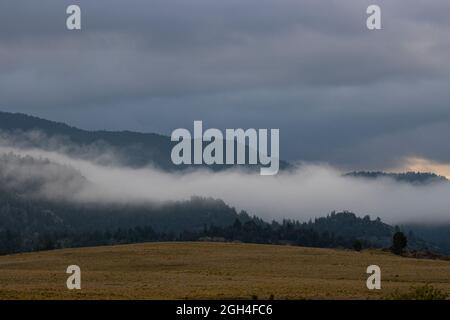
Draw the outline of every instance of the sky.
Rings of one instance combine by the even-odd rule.
[[[282,159],[322,163],[346,170],[430,169],[450,176],[450,151],[447,140],[450,135],[450,2],[446,0],[358,0],[108,0],[84,1],[39,0],[1,0],[0,5],[0,110],[26,113],[88,129],[131,130],[169,134],[176,128],[192,128],[194,120],[202,120],[205,127],[226,128],[280,128],[280,155]],[[82,9],[82,31],[66,30],[66,6],[77,3]],[[366,8],[376,2],[382,9],[382,30],[370,31],[366,28]]]

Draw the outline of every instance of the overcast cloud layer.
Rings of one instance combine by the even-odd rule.
[[[366,8],[375,1],[328,0],[140,0],[52,1],[1,0],[0,5],[0,110],[25,112],[91,129],[127,129],[168,134],[177,127],[191,128],[193,120],[202,120],[207,127],[232,128],[241,127],[280,128],[281,158],[326,162],[344,169],[385,169],[401,167],[405,158],[422,158],[446,164],[450,162],[450,151],[447,140],[450,135],[450,18],[450,1],[444,0],[376,1],[381,6],[383,30],[371,32],[365,28]],[[65,8],[74,2],[82,7],[82,32],[70,32],[65,29]]]

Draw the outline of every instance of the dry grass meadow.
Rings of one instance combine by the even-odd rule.
[[[11,255],[0,257],[0,299],[228,299],[249,299],[255,296],[259,299],[268,299],[272,294],[275,299],[380,299],[388,297],[394,292],[407,292],[414,286],[428,284],[450,294],[450,262],[399,257],[380,251],[366,251],[359,253],[350,251],[281,246],[226,243],[177,243],[171,242],[70,249]],[[366,267],[372,264],[380,265],[382,272],[382,290],[370,291],[366,288]],[[70,291],[66,287],[66,267],[72,264],[80,265],[82,272],[82,289]]]

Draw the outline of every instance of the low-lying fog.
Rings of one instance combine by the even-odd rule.
[[[221,198],[229,205],[266,219],[292,218],[302,220],[326,215],[332,211],[347,210],[352,211],[361,216],[368,214],[373,218],[378,216],[388,223],[398,223],[415,221],[430,222],[450,222],[450,183],[436,183],[424,185],[414,185],[397,182],[389,178],[371,179],[344,177],[340,171],[327,165],[315,164],[301,164],[295,171],[281,172],[275,176],[262,176],[255,172],[251,173],[236,169],[219,172],[212,172],[205,169],[182,173],[167,173],[149,167],[140,169],[115,166],[103,166],[89,161],[70,158],[62,153],[10,147],[0,147],[0,154],[12,153],[17,155],[48,159],[52,162],[72,167],[79,171],[90,183],[82,184],[75,189],[73,185],[66,185],[67,179],[54,179],[59,175],[52,166],[31,166],[18,168],[9,162],[3,165],[19,179],[29,176],[50,177],[42,191],[48,197],[61,196],[67,189],[66,197],[75,201],[116,202],[147,202],[188,199],[194,195]],[[68,168],[61,166],[59,170],[63,171]]]

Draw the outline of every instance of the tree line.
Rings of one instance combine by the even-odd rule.
[[[102,230],[93,230],[77,231],[73,230],[57,231],[47,231],[31,235],[23,235],[20,231],[0,230],[0,254],[4,254],[27,251],[33,251],[59,249],[63,248],[126,244],[145,242],[174,241],[219,241],[283,245],[295,245],[309,247],[332,248],[351,248],[358,251],[365,248],[376,248],[385,247],[385,239],[389,245],[394,233],[397,238],[397,248],[407,241],[399,235],[399,231],[391,228],[380,221],[367,218],[359,218],[350,212],[331,213],[326,217],[303,223],[297,221],[289,220],[268,223],[256,217],[245,219],[236,218],[233,224],[226,226],[206,225],[200,230],[185,230],[181,232],[169,231],[157,231],[151,226],[140,226]],[[364,236],[369,228],[365,229],[361,226],[373,224],[378,225],[378,235],[373,229],[370,237]],[[352,234],[346,234],[345,229],[338,230],[339,224],[348,224],[353,225]],[[355,227],[360,224],[360,228]]]

